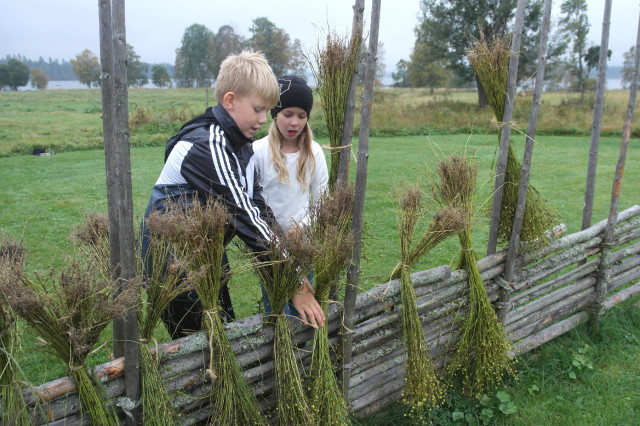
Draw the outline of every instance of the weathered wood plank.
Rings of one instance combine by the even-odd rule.
[[[597,270],[599,259],[595,259],[585,264],[581,265],[570,271],[555,278],[542,283],[530,288],[523,292],[515,294],[511,299],[515,307],[521,306],[545,294],[550,293],[559,288],[573,281],[581,279]]]
[[[604,305],[605,309],[609,309],[622,302],[630,298],[640,294],[640,282],[622,290],[615,294],[610,296],[605,300]]]
[[[517,265],[526,265],[534,263],[538,260],[543,258],[550,254],[559,252],[574,245],[579,244],[597,236],[603,232],[608,221],[605,219],[582,231],[568,235],[552,242],[548,246],[532,252],[522,254],[518,260]],[[618,214],[618,227],[624,222],[629,221],[640,215],[640,205],[635,205]],[[632,225],[632,227],[637,227],[637,225]]]
[[[588,303],[594,299],[594,289],[588,288],[565,298],[560,300],[526,316],[519,321],[513,322],[504,328],[505,332],[513,342],[521,339],[548,326],[570,314],[586,308]]]
[[[584,297],[576,299],[572,304],[564,304],[559,307],[555,305],[553,305],[542,311],[538,319],[520,328],[512,327],[512,330],[508,328],[505,329],[508,338],[512,343],[523,339],[559,321],[565,317],[584,309],[593,299],[593,295],[591,294]]]
[[[512,356],[516,356],[522,353],[527,352],[573,329],[579,325],[587,321],[589,317],[588,313],[583,311],[569,317],[568,318],[550,326],[514,344],[513,350],[511,352]]]
[[[595,282],[595,277],[587,277],[570,285],[546,295],[510,313],[505,323],[505,325],[520,321],[528,315],[565,298],[594,286]]]
[[[610,291],[615,290],[620,287],[640,278],[640,269],[635,268],[625,272],[619,275],[613,276],[615,277],[610,277],[611,281],[608,287]]]

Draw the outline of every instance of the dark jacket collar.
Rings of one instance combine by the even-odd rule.
[[[222,105],[219,104],[214,107],[210,108],[207,112],[211,111],[213,115],[227,136],[227,140],[235,147],[238,147],[244,144],[253,142],[253,138],[247,138],[240,130],[237,125],[228,112]]]
[[[236,123],[222,105],[219,104],[214,107],[208,108],[204,114],[197,116],[185,123],[177,133],[168,140],[165,149],[165,163],[174,146],[185,135],[196,128],[208,126],[212,124],[219,124],[224,132],[229,143],[236,149],[247,143],[251,143],[254,139],[245,137],[238,127]]]

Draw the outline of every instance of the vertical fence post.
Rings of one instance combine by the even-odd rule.
[[[129,121],[128,106],[125,9],[125,0],[113,0],[114,6],[112,10],[115,53],[114,58],[114,83],[117,160],[117,178],[120,189],[120,232],[121,274],[120,279],[123,286],[130,285],[137,276],[134,247],[135,243],[133,219]],[[136,311],[131,311],[124,316],[124,331],[125,379],[126,395],[132,402],[137,403],[140,397],[141,389],[139,363],[139,345],[138,316]],[[140,411],[139,407],[127,415],[127,424],[137,424]]]
[[[605,78],[607,67],[609,31],[610,26],[611,0],[606,0],[603,19],[598,70],[598,76],[596,88],[596,95],[594,107],[591,138],[586,183],[585,195],[583,208],[582,227],[583,230],[591,226],[592,213],[595,188],[597,158],[598,154],[602,114],[604,99]]]
[[[636,102],[640,57],[640,18],[639,16],[638,30],[635,47],[635,51],[634,68],[626,117],[624,124],[620,150],[613,183],[611,196],[610,209],[601,245],[600,262],[596,276],[596,298],[591,307],[591,311],[590,332],[598,331],[601,318],[604,311],[603,303],[605,299],[610,272],[610,264],[609,255],[615,239],[614,231],[617,221],[619,198],[622,180],[626,159],[627,150],[631,132],[631,124],[633,117]]]
[[[136,278],[136,268],[134,242],[129,130],[128,119],[128,96],[127,91],[125,9],[123,0],[100,0],[99,7],[101,58],[102,99],[106,178],[107,182],[112,278],[122,286],[128,286]],[[126,396],[136,405],[140,395],[138,328],[137,313],[131,312],[114,322],[114,353],[118,356],[125,355],[125,380]],[[138,408],[131,411],[127,410],[127,424],[138,424]]]
[[[351,145],[355,112],[357,77],[357,68],[351,77],[346,98],[343,125],[343,129],[341,137],[337,181],[338,184],[347,184],[349,177],[350,156],[352,151]],[[348,49],[359,48],[362,42],[363,24],[364,0],[355,0],[353,22],[350,43]],[[337,285],[333,284],[329,296],[331,300],[338,300],[338,294]]]
[[[352,75],[349,84],[345,106],[342,136],[341,137],[341,148],[339,156],[339,163],[337,181],[340,185],[348,182],[349,169],[351,149],[351,144],[355,112],[357,77],[357,70]],[[349,51],[362,43],[363,23],[364,0],[355,0],[353,20],[351,36],[349,47]]]
[[[111,7],[111,0],[100,0],[99,5],[100,47],[101,79],[103,132],[105,159],[106,183],[108,204],[110,257],[111,273],[112,279],[117,280],[120,275],[120,247],[118,209],[119,189],[114,171],[116,167],[115,160],[116,156],[115,149],[114,103],[113,62],[113,55]],[[113,322],[113,352],[116,357],[124,356],[124,327],[122,318],[116,318]]]
[[[376,61],[380,14],[380,0],[373,0],[372,6],[368,53],[366,66],[359,135],[354,203],[352,225],[354,232],[354,247],[352,251],[352,258],[347,273],[347,283],[343,310],[344,316],[342,334],[342,345],[343,350],[342,359],[342,385],[344,398],[348,401],[348,396],[352,355],[352,347],[355,305],[358,287],[362,249],[362,238],[365,192],[366,188],[368,157],[369,132],[376,66]]]
[[[515,102],[515,94],[521,37],[524,20],[524,0],[518,0],[509,63],[507,83],[507,90],[500,134],[500,140],[492,204],[491,216],[487,250],[487,256],[496,252],[503,194],[503,189],[506,173],[508,153],[510,143],[511,125],[513,110]]]
[[[541,32],[535,85],[523,158],[519,186],[517,202],[514,217],[514,221],[505,265],[504,276],[499,294],[498,311],[498,318],[503,324],[510,306],[509,302],[510,286],[515,280],[515,266],[526,203],[526,199],[529,182],[532,154],[536,131],[540,100],[544,82],[544,74],[547,57],[547,49],[552,0],[545,0]]]

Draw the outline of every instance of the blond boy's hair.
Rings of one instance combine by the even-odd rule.
[[[230,55],[223,61],[216,82],[215,91],[216,102],[222,104],[225,93],[232,92],[237,96],[242,97],[251,94],[256,94],[270,109],[277,104],[279,97],[279,88],[277,80],[270,66],[262,53],[246,50],[236,55]]]

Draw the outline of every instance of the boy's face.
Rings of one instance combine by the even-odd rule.
[[[260,129],[263,124],[267,123],[267,112],[270,108],[261,98],[254,94],[253,95],[237,96],[232,92],[227,92],[224,98],[224,105],[227,110],[244,136],[248,138],[253,138]]]

